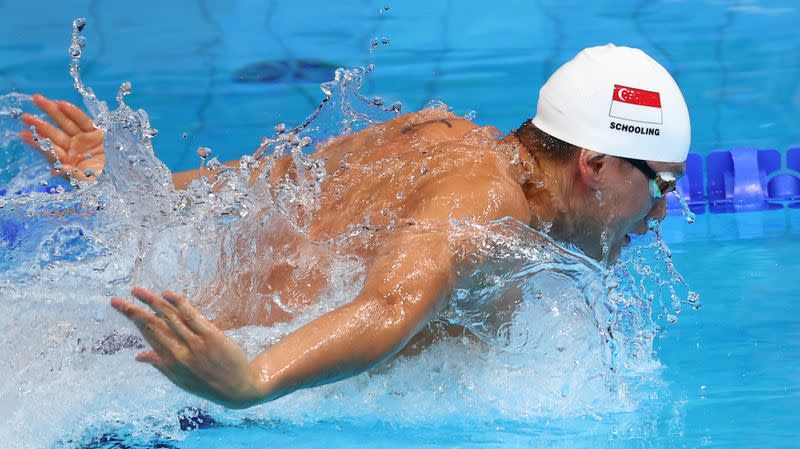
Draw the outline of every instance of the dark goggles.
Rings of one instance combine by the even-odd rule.
[[[676,180],[674,179],[665,180],[660,174],[656,172],[648,165],[646,161],[642,160],[623,157],[619,158],[624,160],[643,173],[649,179],[649,189],[652,198],[657,199],[663,198],[667,194],[676,190]]]

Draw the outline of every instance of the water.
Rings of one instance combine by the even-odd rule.
[[[283,211],[314,208],[313,196],[296,195],[291,185],[276,202],[263,189],[246,190],[233,172],[230,188],[212,196],[202,183],[185,195],[167,189],[166,169],[149,150],[154,134],[145,115],[123,107],[112,113],[90,102],[112,133],[111,141],[124,149],[109,160],[107,183],[57,197],[28,197],[3,205],[3,217],[27,223],[27,247],[3,252],[2,317],[3,391],[3,439],[13,447],[45,447],[123,441],[135,446],[269,445],[356,446],[370,433],[370,445],[599,447],[648,446],[790,447],[795,436],[798,368],[796,289],[787,280],[796,272],[796,213],[779,211],[783,227],[754,239],[673,244],[673,260],[689,284],[703,293],[703,308],[696,312],[685,306],[674,325],[666,314],[675,315],[675,304],[668,290],[654,298],[654,321],[649,320],[650,302],[628,295],[601,302],[595,293],[609,287],[603,273],[574,254],[564,260],[562,251],[511,223],[498,223],[480,233],[490,236],[487,248],[523,262],[516,272],[473,275],[468,292],[488,292],[498,283],[524,282],[528,274],[541,273],[527,297],[537,297],[534,287],[546,289],[547,299],[517,313],[512,329],[485,320],[483,295],[457,297],[448,320],[467,323],[493,350],[474,339],[446,339],[414,357],[396,359],[387,368],[341,383],[305,392],[245,412],[230,412],[192,398],[166,383],[156,372],[131,361],[138,342],[129,336],[133,329],[106,307],[107,298],[139,283],[159,289],[180,286],[190,294],[201,290],[224,268],[210,260],[233,261],[230,236],[220,246],[217,235],[255,235],[283,226],[279,214],[260,215],[264,203]],[[317,141],[335,131],[359,128],[393,114],[358,100],[342,73],[327,89],[333,96],[306,134]],[[315,256],[331,261],[330,279],[344,289],[295,322],[271,328],[252,327],[231,333],[252,354],[306,319],[353,297],[363,274],[358,260],[343,260],[323,251]],[[15,143],[6,143],[4,179],[14,186],[46,176],[42,161]],[[193,415],[187,406],[203,410],[219,425],[203,431],[183,431],[178,416]],[[191,159],[167,158],[169,168],[198,166],[197,141],[203,132],[191,131]],[[614,344],[607,344],[604,323],[623,300],[629,315],[616,320]],[[715,129],[727,145],[749,137],[728,124]],[[703,241],[731,228],[702,216],[696,225],[708,230]],[[254,134],[272,136],[265,146],[282,144],[280,135],[271,133],[272,119]],[[790,127],[758,142],[792,142]],[[748,3],[716,6],[744,18],[741,6],[777,9]],[[29,107],[17,96],[5,99],[11,120],[12,109]],[[314,186],[318,176],[312,164],[300,190]],[[495,120],[490,102],[477,108],[479,118]],[[387,80],[378,73],[368,79],[362,93]],[[583,278],[584,285],[564,284],[561,272]],[[576,312],[571,319],[555,317],[553,305]],[[287,123],[290,130],[312,111],[315,103]],[[186,120],[165,138],[178,140],[188,125]],[[711,132],[701,106],[699,133]],[[397,48],[396,34],[380,33],[392,38],[386,49]],[[668,273],[656,260],[641,264]],[[402,9],[395,5],[379,16],[390,17]],[[136,78],[131,99],[139,96]],[[382,4],[367,10],[377,16]],[[281,110],[298,108],[295,100]],[[381,92],[385,98],[409,99]],[[308,161],[298,153],[298,164]]]

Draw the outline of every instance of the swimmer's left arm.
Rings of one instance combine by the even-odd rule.
[[[333,382],[365,371],[398,352],[443,306],[453,281],[452,259],[447,247],[447,235],[443,232],[417,232],[409,230],[391,242],[369,268],[364,288],[352,302],[323,315],[279,340],[250,363],[242,349],[178,295],[167,293],[160,296],[140,288],[134,289],[133,295],[152,309],[154,314],[118,298],[112,298],[112,305],[136,325],[153,348],[138,355],[137,360],[151,364],[178,386],[192,393],[231,408],[242,408],[279,398],[296,390]]]

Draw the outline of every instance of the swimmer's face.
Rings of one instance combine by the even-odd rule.
[[[660,221],[664,219],[666,212],[666,195],[655,199],[651,193],[649,178],[640,170],[624,159],[611,156],[603,156],[603,166],[599,169],[604,172],[597,186],[594,201],[598,207],[593,208],[596,212],[596,223],[601,226],[602,238],[607,249],[609,264],[616,261],[622,248],[630,242],[629,234],[645,234],[648,230],[648,221],[652,219]],[[677,163],[668,163],[647,161],[647,166],[657,173],[670,173],[677,179],[685,173],[685,162]]]

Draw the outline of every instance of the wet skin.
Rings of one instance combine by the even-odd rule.
[[[367,266],[364,286],[352,302],[322,316],[287,336],[250,362],[245,353],[219,330],[250,324],[266,325],[291,318],[291,313],[266,313],[264,308],[249,307],[247,294],[235,301],[225,291],[243,280],[234,276],[218,283],[213,296],[200,302],[210,304],[217,319],[212,323],[179,295],[167,292],[161,295],[136,287],[131,293],[155,313],[116,297],[111,304],[138,327],[153,349],[137,355],[137,359],[151,364],[177,385],[190,392],[230,407],[245,407],[280,397],[296,390],[334,381],[370,369],[403,349],[446,304],[458,271],[471,251],[469,241],[455,247],[449,239],[451,219],[484,223],[509,216],[538,229],[550,223],[553,237],[576,244],[590,257],[613,262],[627,239],[625,234],[646,231],[648,218],[663,219],[666,201],[650,199],[646,177],[623,160],[582,149],[576,160],[563,164],[536,157],[511,133],[503,138],[495,128],[479,126],[443,111],[427,110],[404,115],[349,136],[339,137],[318,146],[315,156],[324,162],[328,174],[321,186],[320,208],[312,215],[307,235],[296,235],[288,226],[262,238],[262,243],[297,255],[314,249],[307,241],[328,241],[359,227],[370,227],[372,239],[336,248],[343,253],[359,256]],[[325,285],[326,266],[321,265],[297,274],[297,267],[271,267],[256,293],[277,293],[295,309],[312,303]],[[59,140],[59,146],[81,154],[80,139],[95,138],[78,109],[35,96],[33,100],[59,127],[49,127],[27,114],[22,120],[37,127],[40,136]],[[283,178],[296,176],[289,158],[275,160],[269,183],[277,186]],[[173,174],[173,180],[179,189],[204,172],[194,171]],[[655,170],[681,174],[685,164],[650,163]],[[83,170],[81,159],[72,158],[68,166]],[[258,276],[262,273],[241,273],[237,276]],[[388,233],[382,231],[391,225],[397,228]]]

